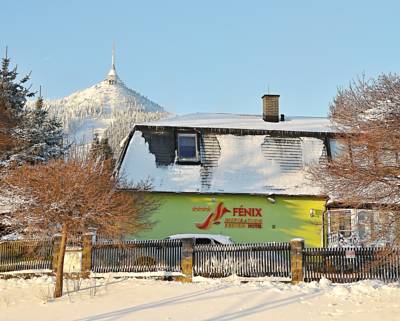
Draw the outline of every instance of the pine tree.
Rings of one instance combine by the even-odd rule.
[[[7,54],[7,50],[4,58],[2,58],[0,74],[0,166],[5,164],[5,160],[11,155],[13,151],[21,142],[13,135],[16,127],[22,118],[27,97],[33,97],[34,93],[30,91],[30,88],[26,86],[30,76],[29,74],[24,77],[19,81],[16,80],[18,75],[16,67],[10,70],[10,59]]]
[[[113,152],[110,145],[109,144],[108,138],[103,138],[99,139],[99,135],[95,132],[91,146],[90,154],[91,158],[96,160],[104,162],[111,166],[112,169],[115,164],[115,162],[113,158]]]
[[[25,162],[34,163],[43,162],[63,156],[68,148],[62,144],[64,136],[61,122],[53,116],[49,116],[48,111],[43,106],[43,99],[40,94],[35,104],[35,108],[26,112],[19,127],[16,131],[17,135],[22,138],[25,143],[25,147],[18,153],[12,156],[12,160],[20,163]]]
[[[101,148],[102,154],[105,160],[114,158],[113,157],[113,152],[109,143],[109,142],[108,138],[104,137],[106,138],[102,138],[100,142],[100,146]]]
[[[99,138],[98,133],[94,133],[92,142],[90,152],[90,157],[93,159],[98,159],[101,155],[101,149],[100,142]]]
[[[17,70],[17,65],[10,71],[10,59],[7,54],[7,48],[6,53],[4,58],[2,60],[2,67],[0,73],[0,105],[2,105],[14,116],[19,116],[23,113],[27,98],[34,96],[34,93],[30,91],[30,87],[25,87],[30,78],[30,74],[23,77],[20,81],[16,81],[18,75]]]
[[[30,87],[25,87],[31,75],[29,74],[17,82],[17,66],[10,70],[10,61],[6,50],[6,54],[2,61],[0,77],[0,166],[6,166],[12,163],[20,164],[24,162],[36,163],[59,157],[65,153],[67,148],[63,146],[63,131],[61,122],[54,117],[50,117],[47,110],[43,107],[43,99],[40,94],[36,102],[36,107],[32,110],[28,110],[26,107],[27,98],[33,97],[36,94],[30,91]]]

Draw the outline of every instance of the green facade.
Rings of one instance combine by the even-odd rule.
[[[152,214],[151,219],[154,223],[152,228],[133,236],[139,239],[161,239],[173,234],[190,233],[220,234],[229,236],[238,243],[271,242],[285,242],[295,238],[304,238],[307,247],[317,247],[322,246],[322,219],[325,208],[325,199],[316,197],[276,196],[270,198],[266,196],[252,195],[238,195],[224,194],[218,195],[192,194],[152,193],[152,195],[160,201],[160,208]]]

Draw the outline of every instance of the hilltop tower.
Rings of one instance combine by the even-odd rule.
[[[118,82],[120,82],[120,80],[116,72],[115,65],[115,43],[113,43],[112,54],[112,61],[111,68],[107,75],[106,81],[107,81],[109,85],[114,85]]]

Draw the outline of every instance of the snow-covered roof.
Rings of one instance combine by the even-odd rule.
[[[272,122],[267,122],[263,120],[261,115],[248,115],[240,114],[218,113],[195,113],[193,114],[185,115],[144,124],[145,125],[164,127],[181,127],[204,128],[222,128],[237,129],[260,130],[283,131],[310,132],[326,133],[335,131],[329,119],[325,117],[303,117],[299,116],[289,117],[285,116],[285,120],[276,123]]]
[[[323,135],[331,133],[330,122],[324,118],[300,117],[289,117],[287,121],[276,123],[268,123],[262,120],[261,116],[218,114],[196,114],[137,125],[126,145],[119,164],[118,172],[130,182],[135,183],[150,179],[153,185],[153,190],[159,192],[229,193],[291,195],[322,195],[319,187],[309,180],[306,169],[311,165],[324,159],[327,152]],[[173,132],[188,128],[200,129],[200,164],[182,164],[178,162],[176,154],[176,139]],[[223,131],[219,133],[218,129],[238,129],[234,133]],[[291,131],[298,135],[284,135]],[[255,132],[245,130],[242,134],[240,129],[255,130]],[[271,135],[276,130],[280,135]]]

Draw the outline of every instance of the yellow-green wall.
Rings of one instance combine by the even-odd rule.
[[[164,238],[169,235],[183,233],[200,233],[228,235],[238,243],[259,242],[284,242],[297,237],[304,238],[307,246],[321,246],[322,216],[325,206],[324,198],[308,197],[274,196],[275,203],[271,202],[266,196],[248,195],[215,195],[185,194],[151,193],[154,197],[160,201],[160,208],[152,214],[151,219],[155,223],[151,229],[133,236],[142,239],[157,239]],[[216,220],[216,209],[220,203],[224,203],[219,208],[226,208],[229,212],[224,213],[222,217]],[[212,214],[209,226],[205,229],[200,229],[195,225],[203,223],[210,214]],[[226,224],[236,218],[236,228]],[[250,210],[240,210],[242,207]]]

